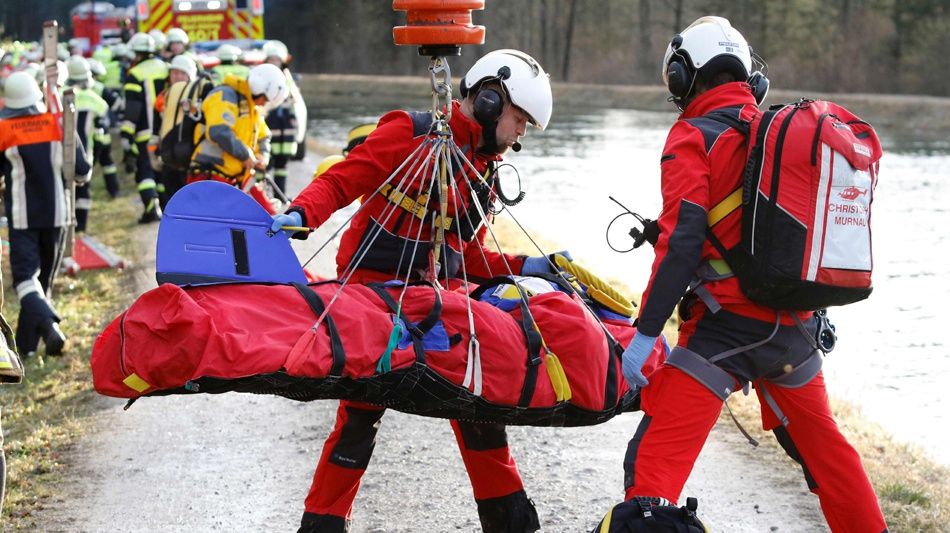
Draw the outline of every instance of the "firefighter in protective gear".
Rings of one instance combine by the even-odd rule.
[[[176,27],[168,30],[166,37],[166,43],[165,52],[169,60],[187,51],[190,40],[186,32],[180,28]]]
[[[219,65],[214,66],[211,70],[212,77],[217,84],[222,83],[226,76],[231,74],[237,77],[247,79],[250,70],[249,67],[239,62],[243,53],[239,47],[229,44],[223,44],[216,50],[215,55],[220,61]]]
[[[295,104],[300,95],[293,77],[288,67],[290,57],[285,45],[279,41],[269,41],[262,47],[266,62],[274,65],[282,70],[286,78],[288,89],[288,97],[279,105],[271,109],[266,118],[266,122],[272,134],[271,145],[272,154],[270,167],[273,171],[274,182],[281,191],[286,191],[286,185],[288,173],[287,166],[289,161],[297,152],[296,136],[298,127],[298,119],[295,113]]]
[[[196,147],[188,173],[188,182],[211,179],[235,185],[245,190],[270,212],[275,211],[259,184],[254,184],[253,171],[264,171],[268,163],[270,149],[269,145],[270,133],[264,120],[264,114],[258,106],[270,107],[279,105],[287,95],[286,78],[281,70],[272,64],[262,64],[251,69],[247,79],[232,75],[226,76],[222,84],[212,90],[204,100],[201,107],[205,121],[196,129]]]
[[[400,273],[400,250],[420,235],[430,235],[433,230],[425,185],[416,178],[394,196],[374,193],[426,138],[432,114],[393,111],[382,117],[377,128],[355,149],[312,182],[296,197],[287,213],[274,217],[272,231],[294,224],[318,227],[337,211],[364,195],[364,205],[343,235],[337,257],[338,274],[345,271],[358,254],[362,259],[349,280],[361,283],[407,277],[405,262]],[[480,174],[489,176],[503,154],[525,134],[528,123],[546,127],[553,106],[548,76],[532,57],[517,51],[496,51],[480,59],[466,75],[467,96],[461,101],[453,101],[450,125],[453,137]],[[335,426],[323,448],[308,497],[299,532],[346,532],[354,499],[373,450],[378,427],[385,410],[379,406],[341,400]],[[535,508],[528,498],[514,460],[509,451],[505,427],[500,424],[473,424],[452,420],[452,425],[472,486],[482,526],[485,532],[535,532],[540,526]],[[468,276],[489,278],[509,271],[520,272],[525,259],[495,252],[482,245],[486,227],[474,205],[477,201],[485,214],[495,195],[493,180],[486,186],[457,176],[458,203],[449,202],[450,232],[446,230],[440,277],[458,278],[463,262]],[[408,260],[413,270],[427,268],[427,252]],[[370,235],[380,236],[364,253],[356,254],[361,242]],[[393,205],[403,215],[386,220],[380,215]],[[404,208],[401,198],[413,198],[415,202]],[[307,238],[301,231],[294,238]]]
[[[111,128],[117,124],[116,120],[123,106],[123,102],[119,90],[107,86],[102,80],[108,76],[109,72],[102,63],[95,59],[90,59],[89,64],[93,78],[92,91],[105,101],[109,109],[102,130],[97,132],[94,139],[93,156],[94,164],[98,164],[101,168],[107,191],[111,198],[117,198],[119,191],[119,184],[117,174],[117,166],[113,160],[112,153],[112,141]]]
[[[169,64],[169,78],[165,89],[157,98],[155,108],[156,114],[155,131],[151,142],[157,147],[174,124],[174,114],[169,115],[165,112],[171,90],[177,84],[186,85],[197,77],[197,65],[186,53],[174,57]],[[163,164],[160,170],[165,193],[160,197],[163,209],[172,196],[186,184],[186,173]],[[175,93],[180,99],[184,86]],[[172,96],[172,105],[181,104]],[[166,126],[166,119],[170,121]]]
[[[811,312],[777,310],[755,304],[746,297],[734,276],[722,275],[722,255],[706,236],[710,230],[727,250],[736,245],[742,234],[740,209],[711,223],[712,210],[739,188],[747,153],[747,138],[736,129],[703,116],[713,111],[728,115],[738,124],[758,113],[756,85],[749,48],[745,38],[722,17],[702,17],[672,39],[663,62],[663,78],[676,104],[684,110],[670,132],[661,157],[663,208],[658,220],[659,230],[652,272],[640,305],[637,334],[623,354],[623,371],[629,382],[642,384],[641,401],[644,417],[629,444],[624,464],[625,498],[646,504],[664,499],[676,503],[698,455],[729,394],[752,383],[761,402],[763,427],[772,431],[789,456],[801,465],[809,488],[818,496],[824,516],[833,532],[883,532],[887,529],[877,498],[857,454],[835,424],[828,401],[815,336],[818,324]],[[643,351],[650,349],[677,303],[683,320],[677,344],[661,367],[646,377],[640,373]],[[720,276],[699,276],[706,265]],[[703,284],[683,298],[692,281]]]
[[[161,30],[157,29],[153,29],[148,32],[148,35],[154,40],[155,46],[155,51],[158,55],[164,59],[163,53],[165,49],[167,41],[165,34]]]
[[[35,354],[41,339],[48,355],[61,355],[67,339],[58,326],[60,319],[47,295],[59,266],[63,228],[67,222],[67,203],[62,174],[62,144],[61,125],[52,114],[41,112],[38,107],[42,94],[34,79],[28,73],[18,72],[7,78],[5,85],[5,106],[0,112],[0,175],[5,181],[4,204],[9,222],[10,257],[14,288],[20,301],[20,309],[16,331],[16,344],[23,355]],[[75,170],[77,177],[90,171],[81,143],[77,143]]]
[[[76,231],[80,233],[85,232],[92,203],[89,181],[91,177],[98,140],[103,138],[108,129],[108,104],[93,90],[93,80],[89,62],[81,56],[73,56],[67,61],[68,77],[67,84],[74,88],[75,102],[77,113],[77,133],[86,153],[86,161],[90,169],[80,180],[84,184],[76,186]],[[111,141],[108,146],[111,150]]]
[[[162,191],[148,154],[148,146],[154,127],[154,107],[157,96],[162,92],[168,77],[168,67],[162,60],[155,57],[156,45],[153,38],[149,34],[137,33],[129,41],[129,49],[136,54],[131,67],[127,73],[127,79],[124,86],[126,99],[125,117],[121,127],[124,150],[128,159],[134,156],[137,187],[144,207],[139,223],[149,223],[161,220],[161,209],[159,203],[159,196]]]
[[[101,75],[93,74],[95,78],[108,88],[116,90],[121,90],[122,86],[121,80],[122,74],[122,69],[121,58],[114,51],[112,47],[102,47],[93,52],[92,59],[99,61],[105,69],[105,73]]]

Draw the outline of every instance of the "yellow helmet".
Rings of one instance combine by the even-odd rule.
[[[357,146],[363,143],[366,139],[376,128],[376,123],[366,123],[355,126],[348,132],[347,145],[342,151],[344,155],[346,155]]]
[[[328,170],[334,165],[345,159],[344,155],[334,154],[336,155],[331,155],[323,159],[318,165],[313,176],[314,181],[318,178]]]

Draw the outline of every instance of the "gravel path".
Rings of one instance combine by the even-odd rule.
[[[103,397],[95,428],[62,459],[68,471],[61,492],[37,517],[39,531],[123,532],[296,531],[317,457],[334,420],[336,401],[299,403],[277,397],[239,394],[143,398],[126,412],[121,401]],[[469,484],[448,422],[391,412],[384,418],[375,453],[355,504],[353,532],[480,531]],[[589,531],[609,508],[622,498],[622,457],[641,416],[630,413],[593,428],[510,428],[510,441],[530,495],[536,502],[544,531],[561,532]],[[768,532],[826,532],[816,500],[807,491],[798,466],[768,450],[751,450],[732,425],[717,425],[683,494],[700,497],[700,514],[713,531]],[[142,231],[143,253],[149,254],[136,271],[140,291],[155,287],[153,265],[155,225]],[[301,188],[317,164],[315,156],[291,166],[291,191]],[[332,251],[323,251],[315,270],[326,276],[332,272]],[[318,233],[297,254],[307,258],[322,239]]]

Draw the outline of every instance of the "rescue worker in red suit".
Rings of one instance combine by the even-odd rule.
[[[768,87],[767,78],[752,70],[751,53],[745,38],[722,17],[702,17],[672,39],[663,61],[663,78],[682,114],[672,127],[661,157],[661,187],[663,202],[652,272],[641,302],[637,334],[623,354],[623,370],[629,383],[641,386],[642,420],[629,444],[624,462],[626,498],[652,504],[676,502],[727,396],[752,382],[761,401],[763,428],[772,431],[789,456],[801,465],[807,484],[818,497],[827,522],[833,532],[880,533],[887,527],[874,492],[858,455],[837,428],[830,409],[815,336],[820,324],[811,312],[787,312],[756,305],[743,295],[735,276],[706,281],[699,290],[684,294],[702,266],[722,257],[706,238],[709,212],[737,188],[746,159],[746,138],[736,129],[704,116],[713,111],[746,121],[755,115]],[[682,297],[679,341],[666,363],[647,378],[639,371],[664,324]],[[728,250],[740,240],[740,210],[735,210],[711,229]],[[798,327],[792,313],[801,321],[803,328]]]
[[[272,230],[277,231],[283,226],[320,226],[335,212],[363,196],[364,206],[343,236],[337,257],[338,275],[344,274],[365,238],[373,233],[392,197],[374,193],[425,139],[431,123],[430,112],[393,111],[385,115],[365,141],[309,185],[294,201],[286,214],[275,216]],[[450,125],[455,142],[483,175],[520,139],[529,123],[544,129],[552,112],[552,98],[548,76],[533,58],[515,50],[497,50],[479,59],[461,81],[462,101],[453,101]],[[384,407],[341,400],[335,427],[325,444],[305,506],[300,532],[347,531],[354,499],[373,450]],[[527,497],[515,461],[510,454],[505,427],[500,424],[475,424],[451,421],[470,480],[484,532],[534,532],[540,527],[534,505]],[[487,279],[510,272],[528,274],[550,271],[548,258],[502,255],[482,244],[486,229],[479,217],[463,229],[463,241],[454,227],[445,233],[448,246],[444,249],[441,276],[460,277],[462,260],[469,276]],[[368,282],[406,278],[406,265],[397,273],[403,243],[416,238],[423,219],[422,235],[431,235],[430,216],[419,218],[402,209],[383,223],[385,228],[359,264],[351,281]],[[472,202],[481,202],[484,211],[495,193],[456,175],[461,205],[458,209],[473,215]],[[418,180],[410,184],[406,194],[417,201],[427,188]],[[427,267],[427,252],[413,259],[413,272]],[[457,221],[465,218],[458,215],[450,200],[449,214]],[[423,201],[428,208],[438,210],[437,203]]]
[[[60,319],[49,298],[50,290],[61,260],[63,231],[67,223],[67,200],[63,179],[62,157],[63,153],[61,126],[54,115],[44,112],[41,91],[31,74],[17,71],[6,80],[4,108],[0,112],[0,177],[4,182],[4,204],[9,223],[10,262],[14,288],[20,302],[15,341],[18,351],[28,357],[36,354],[40,339],[44,342],[46,355],[61,356],[67,339],[59,327]],[[81,143],[77,137],[74,172],[78,179],[91,171]]]

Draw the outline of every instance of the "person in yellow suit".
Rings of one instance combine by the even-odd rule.
[[[261,188],[253,184],[253,172],[266,170],[269,157],[269,141],[270,133],[264,121],[266,110],[278,105],[286,98],[288,91],[284,74],[278,67],[270,64],[261,64],[251,69],[246,79],[233,75],[227,75],[220,86],[211,91],[201,105],[205,122],[196,129],[195,142],[196,146],[188,172],[187,183],[209,179],[230,184],[244,189],[271,213],[276,212]]]

